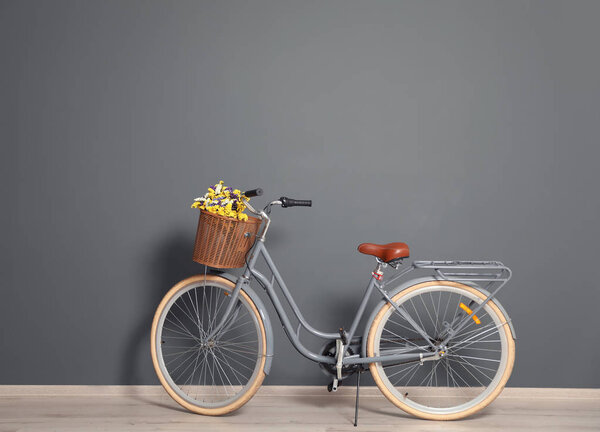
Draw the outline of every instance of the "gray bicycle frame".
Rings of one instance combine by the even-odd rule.
[[[348,355],[347,346],[345,348],[342,365],[354,365],[378,362],[397,362],[420,361],[438,355],[438,347],[405,309],[393,302],[384,288],[408,273],[416,269],[433,269],[441,279],[452,281],[488,282],[487,288],[494,288],[485,300],[474,308],[470,314],[466,315],[449,331],[448,335],[440,345],[445,345],[458,332],[492,299],[511,277],[511,270],[498,261],[415,261],[409,266],[400,271],[384,284],[372,277],[364,293],[346,338],[351,344],[370,297],[375,290],[403,316],[422,337],[433,351],[425,351],[426,347],[402,348],[386,351],[390,354],[368,357],[361,349],[361,354]],[[264,211],[258,212],[248,205],[249,210],[258,215],[265,222],[261,234],[257,236],[255,243],[250,252],[246,268],[242,276],[238,278],[229,303],[219,323],[207,337],[209,339],[218,334],[226,323],[236,303],[240,290],[249,283],[252,276],[256,278],[266,291],[279,317],[287,337],[299,353],[310,360],[321,363],[336,364],[335,357],[325,356],[314,352],[305,347],[300,340],[300,332],[302,328],[317,337],[332,341],[342,338],[340,333],[327,333],[314,328],[303,316],[264,244],[265,236],[271,220]],[[275,289],[275,284],[278,284],[283,295],[299,323],[296,331]],[[272,275],[270,280],[255,268],[257,260],[262,256]],[[377,264],[379,269],[388,265],[378,259]],[[419,352],[407,352],[418,348],[424,349]],[[271,205],[281,203],[275,200]]]

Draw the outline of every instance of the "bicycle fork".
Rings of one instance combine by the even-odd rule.
[[[220,320],[210,332],[206,336],[206,341],[209,341],[213,339],[223,330],[225,330],[232,325],[240,309],[238,301],[239,293],[243,285],[248,283],[248,280],[241,276],[238,280],[234,289],[229,296],[230,300]],[[231,316],[233,312],[233,318]]]

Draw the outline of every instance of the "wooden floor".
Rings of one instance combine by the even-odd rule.
[[[434,422],[414,419],[394,407],[373,387],[362,388],[358,428],[353,428],[354,402],[354,389],[347,387],[331,394],[323,387],[268,386],[262,388],[248,404],[236,412],[225,417],[203,417],[186,412],[173,402],[159,386],[0,386],[0,431],[159,431],[306,431],[401,431],[524,430],[589,430],[600,431],[600,389],[537,389],[509,388],[490,406],[480,413],[466,420],[451,422]]]

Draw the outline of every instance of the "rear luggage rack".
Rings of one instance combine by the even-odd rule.
[[[488,282],[490,286],[496,282],[500,283],[500,287],[506,283],[511,277],[512,271],[501,262],[497,261],[471,261],[453,260],[451,261],[416,261],[412,264],[415,268],[430,269],[434,269],[437,275],[442,279],[452,281],[461,281]]]

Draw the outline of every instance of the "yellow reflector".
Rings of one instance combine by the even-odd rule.
[[[463,309],[468,315],[472,314],[472,311],[468,306],[461,302],[459,305],[461,309]],[[481,322],[479,318],[475,315],[473,315],[472,318],[475,322],[476,324],[480,324]]]

